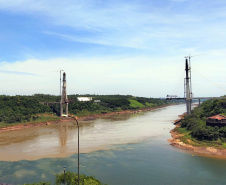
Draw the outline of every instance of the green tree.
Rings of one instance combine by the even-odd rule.
[[[81,175],[80,176],[80,184],[83,185],[102,185],[102,183],[98,180],[91,176]],[[78,175],[76,173],[72,172],[66,172],[65,175],[65,183],[68,185],[77,185],[78,183]],[[57,175],[56,176],[56,184],[59,185],[64,183],[64,173]]]

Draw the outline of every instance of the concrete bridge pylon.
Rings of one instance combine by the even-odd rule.
[[[62,92],[60,103],[60,116],[63,117],[68,117],[68,100],[66,88],[66,74],[64,71],[63,75],[63,79]]]
[[[186,102],[187,115],[191,114],[191,104],[192,100],[191,93],[192,95],[191,90],[191,74],[190,59],[190,55],[189,58],[189,64],[188,62],[188,58],[185,59],[185,68],[186,74],[184,86],[185,86],[184,95]]]

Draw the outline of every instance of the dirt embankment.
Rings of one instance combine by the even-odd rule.
[[[34,127],[47,126],[45,125],[57,124],[63,122],[69,122],[74,121],[74,118],[70,117],[66,117],[68,118],[63,118],[57,121],[48,121],[44,123],[42,122],[27,123],[15,125],[4,127],[0,128],[0,132],[11,131],[12,131],[29,128]],[[94,120],[95,119],[106,116],[120,114],[133,114],[145,111],[149,111],[154,110],[160,108],[166,107],[168,105],[164,105],[162,106],[150,108],[142,108],[138,110],[127,110],[118,112],[102,113],[104,114],[91,115],[83,117],[77,117],[77,120],[84,121]]]
[[[203,147],[193,146],[192,143],[192,141],[188,140],[187,139],[188,143],[191,143],[191,144],[187,144],[181,141],[181,136],[182,138],[183,134],[181,134],[175,130],[175,128],[179,127],[181,123],[181,120],[185,114],[178,116],[181,118],[179,119],[174,121],[175,127],[173,130],[170,131],[172,138],[167,141],[170,142],[172,146],[182,149],[192,151],[196,153],[205,155],[214,157],[213,156],[222,158],[226,158],[226,149],[219,149],[212,147]]]

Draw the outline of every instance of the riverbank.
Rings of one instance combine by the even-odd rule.
[[[64,122],[70,122],[74,121],[74,118],[70,117],[66,117],[68,118],[61,118],[58,120],[42,122],[38,122],[22,123],[15,125],[10,125],[9,123],[9,126],[3,127],[0,128],[0,132],[4,132],[11,131],[19,130],[34,127],[47,126],[53,124],[58,124]],[[113,115],[122,114],[135,114],[146,111],[151,111],[156,109],[165,107],[170,105],[164,105],[162,106],[145,108],[141,108],[136,110],[126,110],[118,112],[112,112],[100,114],[84,116],[85,117],[77,117],[77,120],[80,121],[87,121],[94,120],[101,117]]]
[[[212,157],[221,158],[226,159],[226,149],[220,148],[211,147],[195,146],[195,142],[190,139],[185,139],[187,140],[185,141],[189,143],[184,143],[182,140],[182,138],[184,135],[183,133],[179,133],[176,129],[179,127],[180,127],[181,122],[180,122],[183,117],[183,115],[179,115],[180,119],[174,121],[175,125],[175,127],[174,129],[170,131],[172,138],[167,141],[170,142],[172,146],[176,147],[180,149],[187,150],[194,152],[200,155],[200,154],[205,156]]]

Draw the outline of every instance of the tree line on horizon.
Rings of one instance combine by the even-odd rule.
[[[92,114],[99,114],[103,113],[120,111],[125,110],[133,110],[141,108],[150,107],[155,107],[165,105],[172,103],[172,101],[163,99],[151,98],[139,97],[135,97],[131,95],[89,95],[91,94],[81,95],[78,94],[74,95],[68,95],[69,103],[69,113],[78,116],[84,116]],[[35,94],[31,96],[24,96],[18,95],[14,96],[0,95],[0,122],[8,124],[14,123],[27,122],[31,122],[37,120],[40,116],[44,114],[57,116],[59,112],[59,104],[52,104],[49,106],[40,103],[43,102],[60,102],[60,96],[51,95],[47,94]],[[80,96],[92,97],[92,101],[84,102],[77,101],[77,97],[82,97]],[[93,100],[101,100],[97,103]]]

